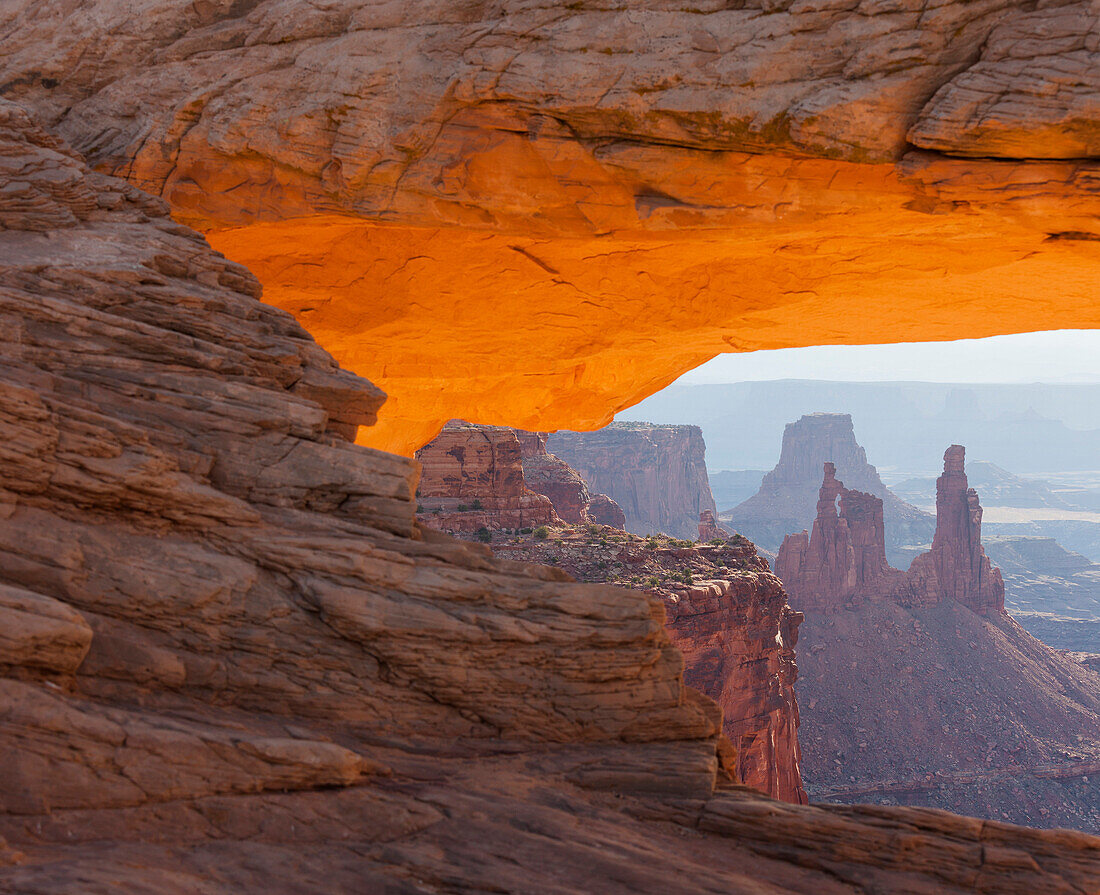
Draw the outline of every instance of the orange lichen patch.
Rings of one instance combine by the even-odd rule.
[[[408,454],[432,438],[450,417],[533,429],[592,428],[718,353],[810,345],[958,339],[1040,329],[1100,327],[1100,244],[1088,240],[1052,239],[1031,227],[977,214],[932,215],[895,207],[799,223],[776,222],[721,229],[637,231],[585,237],[535,237],[467,229],[388,226],[351,218],[318,216],[209,233],[211,244],[255,272],[265,286],[265,300],[292,312],[340,362],[390,394],[377,425],[360,433],[374,447]]]

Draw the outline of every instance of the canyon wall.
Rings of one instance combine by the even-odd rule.
[[[618,504],[606,494],[592,493],[579,473],[558,457],[548,452],[546,446],[547,434],[517,431],[523,450],[523,472],[528,488],[550,498],[559,517],[567,523],[581,523],[605,524],[617,529],[625,529],[625,516]]]
[[[481,528],[518,528],[542,525],[557,519],[551,499],[530,489],[526,485],[522,447],[516,433],[509,428],[473,426],[459,421],[450,421],[432,442],[416,452],[415,457],[421,464],[421,476],[417,491],[418,513],[433,515],[437,528],[454,531],[476,531]]]
[[[608,427],[592,433],[562,432],[551,434],[547,441],[548,449],[572,466],[591,487],[610,496],[624,510],[626,530],[639,534],[662,532],[693,540],[697,535],[700,512],[716,512],[705,467],[705,446],[700,428],[693,426],[662,426],[640,423],[614,423]]]
[[[748,541],[729,542],[710,511],[700,513],[699,539],[721,543],[686,547],[633,537],[622,528],[623,513],[606,495],[600,495],[617,514],[618,525],[599,525],[600,503],[595,508],[584,480],[566,462],[547,452],[545,434],[452,422],[417,455],[423,467],[418,496],[418,517],[424,525],[447,533],[487,540],[498,556],[552,564],[585,581],[616,582],[648,591],[664,602],[671,639],[685,657],[685,681],[716,701],[723,712],[722,729],[732,744],[728,771],[734,780],[786,801],[806,803],[799,772],[794,648],[800,616],[790,610],[783,587]],[[554,513],[537,519],[532,515],[530,487],[541,492],[540,501],[553,503]]]
[[[592,494],[579,474],[563,461],[546,451],[546,434],[450,421],[435,439],[414,454],[421,465],[421,480],[417,491],[419,515],[434,528],[449,532],[528,528],[560,521],[579,524],[598,523],[623,528],[623,513],[614,501],[602,494]]]
[[[904,561],[904,555],[897,547],[930,543],[934,529],[933,517],[899,499],[885,487],[874,466],[868,463],[864,449],[857,443],[850,414],[814,413],[785,426],[780,458],[775,468],[765,475],[757,493],[722,516],[723,522],[770,550],[777,550],[788,532],[810,527],[815,518],[822,466],[826,463],[834,464],[836,475],[851,488],[875,495],[882,499],[887,551],[893,561]]]
[[[1096,12],[1088,0],[1060,0],[1033,8],[1006,0],[898,0],[870,15],[862,5],[710,0],[693,3],[452,4],[418,0],[395,6],[360,0],[321,6],[304,0],[86,2],[66,4],[8,0],[1,28],[0,90],[38,113],[102,169],[166,199],[179,219],[206,231],[215,246],[258,273],[268,301],[293,313],[340,361],[383,387],[392,398],[363,440],[411,455],[452,418],[535,429],[591,429],[717,353],[808,345],[955,339],[1029,330],[1098,327],[1098,210]]]
[[[659,598],[666,609],[666,627],[673,642],[684,655],[684,681],[716,701],[722,710],[722,728],[731,745],[729,772],[735,781],[790,803],[807,802],[800,775],[799,712],[794,690],[798,672],[794,656],[802,614],[791,610],[781,583],[749,542],[742,538],[691,546],[666,536],[647,538],[609,529],[579,531],[571,527],[553,526],[547,538],[521,534],[493,540],[493,551],[500,557],[551,564],[584,581],[613,583],[645,591]]]

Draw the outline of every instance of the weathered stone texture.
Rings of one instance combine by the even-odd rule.
[[[699,513],[716,511],[705,467],[705,445],[700,428],[693,426],[662,426],[639,423],[617,423],[593,433],[559,432],[548,437],[547,448],[575,469],[591,488],[607,494],[623,509],[626,530],[639,534],[663,532],[692,540],[697,536]]]
[[[949,339],[1028,330],[1100,326],[1095,296],[1098,205],[1096,11],[1090,0],[1026,4],[1003,0],[897,0],[888,4],[781,2],[483,3],[268,0],[182,4],[167,0],[7,1],[1,26],[0,90],[32,108],[101,168],[165,198],[179,219],[207,231],[214,245],[258,273],[268,301],[289,310],[339,359],[395,396],[381,420],[359,438],[410,455],[452,417],[537,429],[590,429],[717,353],[810,344]]]

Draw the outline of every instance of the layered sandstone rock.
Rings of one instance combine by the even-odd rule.
[[[180,218],[209,232],[215,245],[259,273],[268,300],[294,313],[344,363],[382,385],[394,398],[364,440],[410,454],[451,418],[537,429],[592,428],[716,353],[809,344],[951,339],[1033,329],[1100,326],[1095,297],[1100,169],[1096,160],[1096,13],[1088,0],[1061,0],[1032,7],[1007,0],[900,0],[871,13],[863,5],[710,0],[695,3],[453,4],[421,0],[394,6],[359,0],[322,6],[302,0],[48,4],[9,0],[0,29],[2,93],[33,107],[99,166],[165,198]],[[521,296],[502,316],[500,296]]]
[[[421,465],[421,476],[417,493],[419,513],[433,515],[432,526],[442,530],[463,531],[540,526],[557,519],[554,507],[549,498],[528,488],[525,481],[525,465],[521,444],[514,431],[505,427],[476,426],[452,420],[434,440],[415,454]]]
[[[608,495],[624,510],[626,530],[639,534],[663,532],[692,540],[697,536],[700,512],[716,512],[705,466],[705,444],[699,427],[619,422],[592,433],[560,432],[549,435],[547,447],[577,471],[590,487]]]
[[[620,507],[606,494],[591,494],[586,483],[570,465],[546,450],[546,433],[517,432],[523,451],[523,471],[526,483],[530,489],[549,498],[558,516],[567,523],[580,523],[605,524],[617,529],[625,529],[625,517]]]
[[[775,563],[794,607],[806,614],[799,664],[808,670],[798,688],[805,717],[807,784],[812,796],[847,801],[878,801],[960,809],[1031,824],[1099,829],[1100,820],[1091,813],[1099,787],[1089,781],[1092,767],[1100,767],[1100,678],[1033,638],[1004,612],[1004,586],[980,544],[980,501],[965,479],[963,447],[952,445],[945,453],[945,470],[938,483],[937,528],[931,550],[915,559],[907,573],[890,567],[885,560],[881,498],[844,488],[827,462],[813,532],[788,536]]]
[[[776,559],[776,573],[783,581],[788,593],[801,610],[825,611],[859,605],[868,598],[880,598],[893,592],[899,585],[902,573],[890,567],[886,559],[882,500],[872,494],[847,489],[836,477],[834,464],[826,461],[815,522],[810,536],[806,531],[786,536]]]
[[[730,533],[717,524],[714,513],[709,510],[705,510],[700,513],[698,527],[697,540],[702,541],[708,541],[716,539],[720,539],[724,540],[730,538]]]
[[[968,487],[964,466],[965,448],[953,444],[944,454],[944,474],[938,479],[936,528],[931,550],[914,559],[907,573],[890,567],[886,559],[882,500],[870,494],[849,490],[835,476],[835,465],[826,461],[812,536],[804,532],[786,537],[776,560],[776,570],[799,609],[827,610],[856,606],[865,601],[887,599],[906,606],[934,605],[944,601],[954,601],[977,613],[1004,612],[1004,584],[999,570],[993,568],[981,544],[981,505],[976,491]]]
[[[625,515],[622,509],[615,501],[605,494],[595,494],[590,500],[587,506],[587,514],[593,524],[606,525],[619,530],[626,530],[626,524]]]
[[[437,530],[453,532],[529,528],[559,521],[582,524],[600,523],[622,528],[623,511],[605,495],[591,495],[582,477],[566,463],[546,451],[546,434],[452,421],[427,445],[415,453],[423,469],[417,494],[421,519]]]
[[[288,316],[259,302],[257,281],[165,215],[163,205],[119,181],[95,174],[8,103],[0,101],[0,473],[0,582],[4,587],[4,664],[0,666],[0,888],[17,892],[73,893],[123,888],[158,895],[231,889],[282,894],[327,890],[603,888],[609,891],[836,890],[967,892],[979,885],[1004,893],[1088,889],[1100,860],[1096,839],[902,810],[786,807],[746,790],[718,786],[729,758],[715,705],[681,685],[682,659],[663,632],[661,604],[627,589],[573,583],[552,570],[495,560],[488,551],[424,531],[414,522],[415,463],[347,443],[354,426],[369,425],[384,397],[368,383],[344,372]],[[191,6],[191,15],[216,15],[222,6]]]
[[[785,426],[780,458],[775,468],[765,476],[757,493],[721,517],[725,523],[770,550],[777,550],[789,532],[811,527],[820,507],[819,492],[823,464],[832,463],[837,476],[852,489],[882,497],[887,551],[895,561],[903,561],[905,555],[896,549],[903,545],[924,544],[931,541],[935,522],[930,515],[902,501],[886,488],[873,465],[868,463],[865,450],[856,442],[851,414],[813,413]]]
[[[794,687],[797,676],[795,650],[802,614],[791,610],[782,586],[750,542],[742,538],[690,546],[669,537],[644,538],[607,528],[581,532],[569,527],[552,528],[547,539],[522,534],[493,542],[498,556],[555,565],[583,581],[614,583],[650,592],[661,599],[667,612],[666,625],[672,641],[683,652],[685,681],[716,701],[723,712],[723,730],[731,744],[729,772],[735,781],[785,801],[803,803],[807,801],[800,777],[798,735],[799,716]]]
[[[913,588],[926,593],[930,591],[941,599],[952,599],[979,613],[989,611],[1004,612],[1005,589],[1000,570],[994,569],[981,544],[981,526],[982,510],[977,492],[968,486],[965,470],[965,449],[959,445],[951,445],[944,454],[944,471],[937,481],[937,524],[931,551],[916,558],[910,568],[910,578],[920,580]]]

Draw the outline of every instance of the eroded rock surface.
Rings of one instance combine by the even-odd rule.
[[[579,473],[563,460],[548,452],[546,445],[547,434],[517,431],[523,450],[523,473],[528,487],[550,499],[558,516],[565,522],[583,524],[587,523],[608,525],[619,530],[625,529],[625,515],[616,502],[605,494],[593,494]]]
[[[432,514],[433,528],[452,531],[475,531],[481,528],[517,528],[544,525],[557,519],[554,506],[549,498],[530,489],[526,486],[523,452],[517,433],[506,427],[476,426],[452,420],[435,439],[415,454],[423,470],[417,492],[420,513]]]
[[[716,512],[705,465],[705,445],[700,427],[618,422],[593,433],[559,432],[548,437],[547,448],[575,469],[591,487],[610,496],[623,509],[626,530],[639,534],[665,533],[692,540],[697,534],[700,512]]]
[[[329,891],[448,889],[658,891],[778,891],[1079,892],[1094,889],[1100,846],[1096,839],[906,810],[788,807],[724,783],[729,759],[715,705],[682,685],[682,658],[664,633],[660,603],[627,589],[574,583],[560,572],[494,559],[486,550],[421,530],[414,521],[415,463],[349,444],[355,426],[370,425],[384,397],[372,385],[341,370],[288,315],[258,302],[259,283],[167,216],[163,204],[117,180],[96,174],[9,103],[0,101],[0,474],[0,573],[7,636],[11,612],[41,620],[32,662],[18,640],[4,639],[0,686],[0,890],[76,894],[122,887],[152,895],[258,889],[275,894]]]
[[[9,0],[1,29],[0,90],[33,108],[98,166],[166,199],[179,219],[206,230],[216,246],[258,273],[268,301],[293,312],[338,359],[392,394],[379,424],[360,433],[371,445],[413,453],[453,418],[533,429],[592,428],[716,353],[809,344],[951,339],[1025,330],[1100,326],[1095,296],[1098,205],[1096,12],[1089,0],[1058,0],[1033,7],[1005,0],[899,0],[883,7],[844,3],[770,2],[487,4],[351,2],[329,5],[297,0],[49,4]],[[502,320],[501,296],[520,296]]]
[[[1004,584],[981,546],[978,494],[967,486],[962,446],[948,448],[937,490],[937,528],[931,551],[916,557],[907,573],[888,566],[885,556],[881,498],[844,488],[827,462],[813,532],[788,536],[775,563],[794,608],[806,614],[799,663],[806,671],[798,687],[803,708],[807,787],[812,797],[946,808],[1042,826],[1066,825],[1090,831],[1100,830],[1095,769],[1100,767],[1100,676],[1032,637],[1004,612]]]

